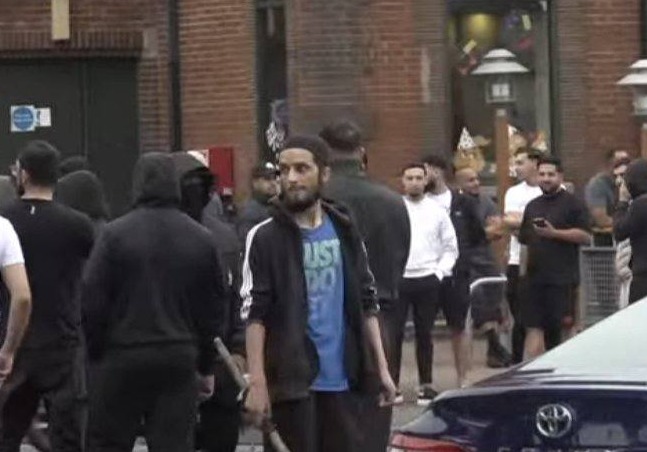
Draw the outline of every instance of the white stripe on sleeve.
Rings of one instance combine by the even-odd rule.
[[[250,267],[249,258],[250,250],[257,231],[264,225],[272,221],[272,217],[253,227],[247,235],[246,240],[245,254],[242,271],[242,282],[240,292],[242,303],[240,314],[243,321],[247,321],[253,302],[252,292],[253,286],[253,274]]]

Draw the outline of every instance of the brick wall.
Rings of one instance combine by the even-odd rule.
[[[375,128],[370,146],[369,165],[374,175],[399,189],[399,171],[404,163],[418,159],[425,153],[447,153],[450,133],[446,120],[448,111],[445,33],[446,6],[444,0],[416,0],[404,3],[396,0],[374,2],[371,12],[372,28],[367,40],[366,52],[370,56],[365,67],[363,86],[365,90],[365,96],[374,116]]]
[[[166,31],[167,23],[165,3],[158,0],[71,0],[71,38],[69,42],[55,43],[51,41],[51,14],[49,1],[12,2],[6,1],[0,2],[0,58],[23,57],[133,56],[141,56],[138,76],[140,107],[140,145],[145,150],[163,150],[169,147],[169,114],[167,52]]]
[[[585,84],[587,91],[585,109],[588,119],[586,134],[588,152],[600,155],[607,149],[613,147],[624,147],[639,153],[639,130],[637,121],[632,117],[632,95],[629,89],[616,86],[616,82],[627,73],[629,65],[639,58],[640,50],[640,0],[586,0],[587,45],[585,67]],[[590,163],[593,159],[584,157],[578,166],[585,170],[592,170]]]
[[[426,152],[446,152],[450,141],[449,107],[445,24],[446,0],[295,0],[287,2],[289,95],[292,123],[296,130],[315,131],[332,118],[347,117],[358,121],[366,132],[371,174],[396,186],[399,165]],[[610,146],[622,146],[638,151],[638,127],[631,115],[631,93],[614,85],[639,55],[639,0],[554,0],[557,36],[552,62],[557,66],[557,140],[570,177],[581,185],[595,170],[597,156]],[[233,145],[236,150],[236,179],[239,190],[246,191],[249,171],[257,155],[254,23],[253,0],[181,0],[180,4],[181,50],[184,138],[185,147],[200,148],[216,145]],[[61,44],[50,41],[50,2],[0,2],[0,58],[68,56],[139,56],[140,139],[143,150],[170,149],[168,47],[166,2],[155,0],[71,0],[72,40]]]
[[[582,187],[590,176],[599,168],[604,151],[613,147],[624,147],[638,153],[639,144],[638,125],[632,115],[631,94],[628,89],[616,86],[616,82],[626,74],[629,65],[639,58],[640,46],[640,17],[638,0],[570,0],[554,2],[557,9],[558,44],[554,62],[558,62],[559,122],[559,145],[569,178]]]
[[[180,11],[180,26],[183,116],[184,124],[184,148],[204,148],[220,145],[234,146],[235,152],[235,178],[238,196],[243,197],[248,192],[250,172],[258,153],[256,137],[256,106],[255,73],[254,8],[251,0],[182,0]]]
[[[333,118],[346,117],[359,123],[365,131],[369,153],[369,169],[372,175],[397,187],[397,176],[400,166],[408,160],[416,158],[424,152],[445,150],[448,132],[444,121],[447,104],[445,79],[444,30],[445,0],[419,0],[408,2],[393,0],[372,1],[356,0],[294,0],[288,12],[288,55],[291,122],[297,130],[316,132],[322,124]]]

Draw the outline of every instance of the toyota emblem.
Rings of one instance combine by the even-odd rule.
[[[569,408],[560,404],[550,404],[539,408],[536,417],[536,427],[540,434],[547,438],[554,439],[561,438],[571,431],[573,423],[573,414]]]

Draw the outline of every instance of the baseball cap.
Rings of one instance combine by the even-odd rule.
[[[269,162],[263,162],[255,166],[252,171],[252,179],[267,178],[265,179],[275,178],[277,175],[278,169],[273,163]]]

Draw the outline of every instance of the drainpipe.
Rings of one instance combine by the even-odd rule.
[[[168,20],[169,54],[170,96],[170,103],[171,147],[171,151],[183,151],[182,133],[183,135],[181,85],[180,47],[179,30],[179,0],[168,0]]]
[[[640,41],[641,39],[640,57],[642,59],[647,58],[647,0],[641,0],[640,5]]]

